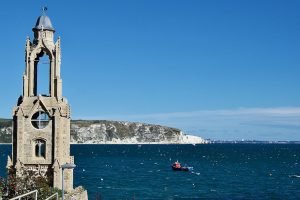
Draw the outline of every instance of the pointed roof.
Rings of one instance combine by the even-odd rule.
[[[36,23],[35,27],[33,28],[34,32],[36,30],[46,30],[55,31],[55,29],[53,27],[50,19],[47,15],[43,14],[44,15],[39,16]]]

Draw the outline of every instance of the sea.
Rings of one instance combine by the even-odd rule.
[[[169,200],[184,199],[300,199],[300,144],[214,144],[180,145],[152,145],[71,145],[71,154],[75,156],[74,183],[75,187],[81,185],[88,190],[89,199],[165,199]],[[0,176],[6,176],[6,167],[7,155],[11,154],[11,145],[0,145]],[[177,160],[183,164],[194,168],[189,172],[171,170],[171,164]]]

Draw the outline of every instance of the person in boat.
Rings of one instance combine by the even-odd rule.
[[[177,161],[174,163],[174,167],[179,169],[180,167],[181,169],[181,164]]]

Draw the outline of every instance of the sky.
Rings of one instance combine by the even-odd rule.
[[[188,134],[198,135],[206,139],[221,140],[300,140],[300,11],[300,1],[294,0],[200,0],[118,0],[102,1],[98,0],[82,1],[40,1],[34,0],[20,1],[13,0],[0,2],[1,45],[0,50],[0,92],[0,118],[11,118],[13,108],[22,92],[22,77],[25,68],[24,59],[25,40],[27,36],[33,38],[32,30],[43,6],[48,6],[47,14],[50,18],[55,29],[55,38],[61,36],[62,54],[61,76],[63,81],[63,94],[69,101],[72,111],[72,119],[99,119],[144,122],[176,127]],[[47,70],[47,65],[40,64],[41,72]],[[46,84],[41,79],[41,87]]]

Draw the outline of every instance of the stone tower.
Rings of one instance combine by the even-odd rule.
[[[62,97],[62,81],[60,76],[61,56],[60,38],[55,43],[54,38],[55,30],[52,25],[50,18],[43,13],[37,20],[35,27],[32,29],[34,33],[34,38],[32,41],[27,37],[25,52],[25,71],[23,77],[23,94],[19,98],[16,106],[13,110],[13,141],[12,156],[8,161],[8,166],[14,167],[17,174],[22,175],[22,170],[27,170],[34,171],[37,175],[48,176],[50,179],[53,187],[61,188],[62,177],[62,172],[61,165],[68,163],[74,163],[74,158],[70,154],[70,107],[66,99]],[[48,73],[49,86],[45,94],[38,94],[39,78],[38,80],[40,67],[47,67]],[[65,190],[69,191],[73,189],[73,169],[66,169],[64,172],[64,182]],[[48,59],[47,65],[41,66],[38,61],[44,56]]]

